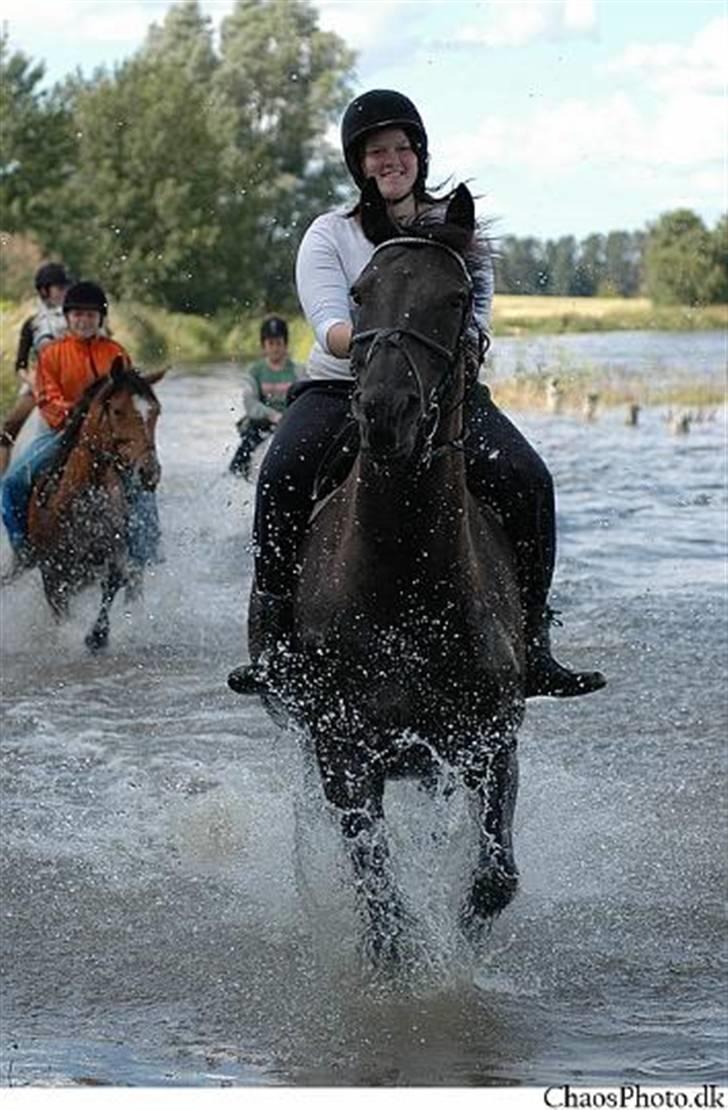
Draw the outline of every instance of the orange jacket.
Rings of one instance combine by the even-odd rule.
[[[43,348],[40,353],[37,365],[36,390],[37,401],[41,414],[51,428],[57,430],[62,427],[70,411],[80,399],[88,386],[96,379],[107,376],[115,358],[121,356],[126,366],[132,365],[129,356],[122,346],[109,338],[100,336],[87,340],[68,334]]]

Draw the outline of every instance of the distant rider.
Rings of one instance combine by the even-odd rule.
[[[20,380],[18,399],[4,421],[0,433],[0,476],[7,470],[15,441],[35,405],[33,389],[35,374],[35,362],[44,346],[65,334],[67,323],[63,310],[63,300],[71,279],[63,264],[51,262],[40,266],[35,275],[34,283],[39,297],[39,304],[36,311],[24,321],[21,329],[15,363],[15,370]]]
[[[273,431],[282,418],[289,388],[305,372],[289,357],[288,346],[289,333],[286,321],[279,316],[271,315],[264,320],[260,329],[260,339],[263,357],[252,363],[247,369],[243,377],[243,403],[246,416],[236,424],[242,438],[228,469],[233,473],[249,480],[252,456],[255,450]]]
[[[131,366],[130,356],[120,344],[101,333],[109,305],[104,290],[95,282],[81,281],[68,288],[62,307],[68,327],[67,335],[42,347],[37,366],[35,394],[40,413],[47,426],[12,464],[2,482],[2,515],[14,553],[13,577],[32,563],[32,553],[28,547],[27,516],[32,484],[37,475],[51,465],[56,456],[63,429],[69,415],[86,390],[95,380],[107,376],[115,359],[121,356],[126,366]],[[129,490],[132,503],[128,540],[130,557],[140,564],[156,560],[159,537],[159,522],[154,492],[134,487]]]

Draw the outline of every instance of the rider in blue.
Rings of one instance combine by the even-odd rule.
[[[309,381],[297,384],[262,467],[257,488],[255,527],[256,550],[255,575],[261,602],[261,638],[265,647],[257,666],[240,666],[229,675],[230,687],[240,693],[258,693],[265,689],[266,662],[272,653],[285,648],[291,630],[297,547],[310,513],[313,491],[321,461],[347,420],[354,384],[350,363],[354,308],[348,292],[375,249],[361,228],[360,203],[321,214],[308,229],[299,248],[296,272],[298,295],[316,338],[308,363]],[[475,291],[467,359],[473,385],[466,408],[468,486],[472,494],[499,514],[516,553],[526,636],[526,696],[576,697],[602,688],[607,680],[598,672],[573,672],[552,658],[549,629],[555,618],[547,600],[555,563],[555,511],[553,481],[543,461],[518,430],[495,405],[486,386],[477,382],[482,352],[481,334],[488,327],[493,293],[492,265],[487,249],[480,253],[483,260],[471,273]],[[405,95],[389,90],[374,90],[356,98],[347,109],[342,122],[342,143],[345,162],[359,190],[373,176],[393,221],[401,226],[443,219],[447,198],[435,198],[427,192],[428,136],[417,108]]]

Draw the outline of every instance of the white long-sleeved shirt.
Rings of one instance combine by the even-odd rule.
[[[354,306],[349,294],[350,289],[372,256],[375,246],[365,236],[358,219],[347,215],[348,207],[340,207],[317,217],[306,231],[299,248],[296,264],[296,283],[299,299],[306,317],[315,334],[315,341],[308,360],[308,377],[315,379],[348,378],[352,377],[349,358],[337,358],[328,351],[326,337],[333,324],[352,322]],[[474,287],[473,319],[483,328],[488,328],[493,292],[493,274],[490,256],[487,250],[476,266],[469,266]],[[430,210],[437,219],[438,208]]]

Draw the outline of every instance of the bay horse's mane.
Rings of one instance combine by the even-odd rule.
[[[51,490],[64,469],[70,455],[77,443],[81,428],[94,400],[102,397],[105,402],[121,390],[128,389],[133,394],[144,398],[152,402],[156,402],[156,397],[151,387],[135,369],[124,365],[119,357],[113,363],[110,374],[92,382],[72,410],[65,425],[59,441],[57,454],[51,466],[39,479],[39,484],[43,492]]]

